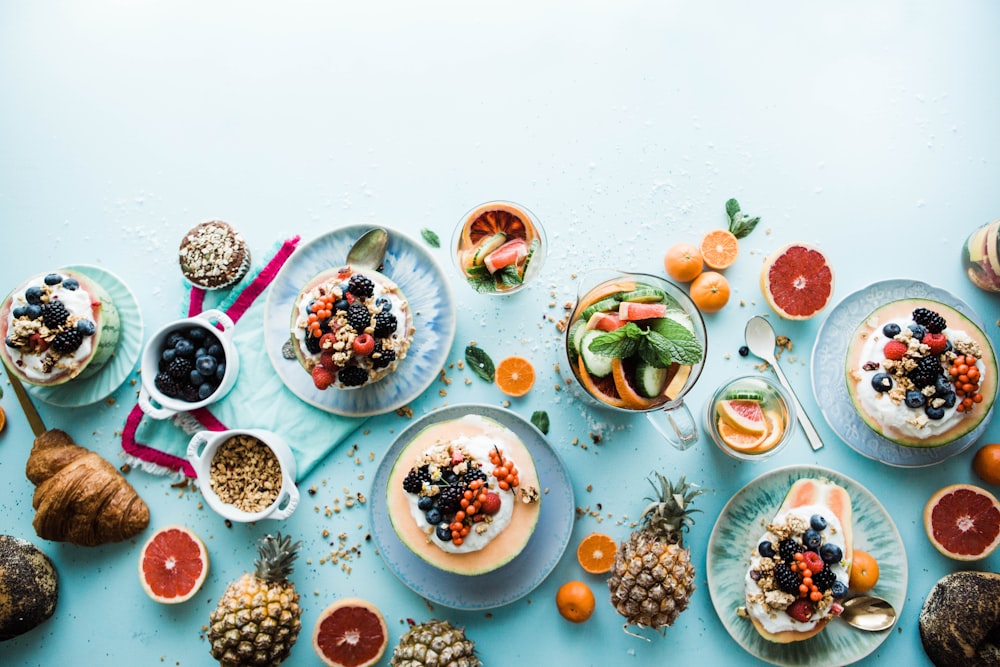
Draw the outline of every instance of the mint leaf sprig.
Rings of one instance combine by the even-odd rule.
[[[667,368],[674,362],[685,365],[692,365],[699,362],[703,355],[703,347],[696,337],[683,325],[669,318],[661,318],[651,329],[642,329],[632,321],[615,330],[594,337],[588,346],[591,351],[606,356],[623,359],[636,356],[654,367]]]
[[[751,217],[741,211],[739,203],[734,197],[726,201],[726,211],[729,218],[729,230],[737,239],[744,238],[752,232],[760,220],[759,216],[755,217]]]

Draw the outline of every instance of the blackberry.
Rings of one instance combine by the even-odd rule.
[[[830,589],[836,580],[836,575],[832,572],[828,566],[824,565],[824,568],[819,572],[813,575],[813,582],[821,592]]]
[[[81,344],[84,336],[75,328],[71,328],[60,332],[56,335],[52,341],[52,348],[57,352],[61,354],[73,353]]]
[[[42,318],[44,325],[50,329],[56,329],[62,326],[67,320],[69,313],[64,303],[58,300],[54,300],[41,305]]]
[[[773,574],[775,582],[781,590],[787,593],[798,594],[801,581],[797,573],[793,572],[787,564],[783,562],[777,562],[774,567]]]
[[[797,540],[790,538],[786,538],[779,543],[778,552],[782,561],[788,563],[794,560],[794,555],[806,551],[805,547]]]
[[[380,350],[377,357],[373,352],[372,361],[373,368],[378,369],[387,367],[394,361],[396,360],[396,355],[394,350],[388,348]]]
[[[154,380],[154,385],[160,392],[169,397],[173,398],[177,398],[180,394],[178,385],[175,379],[167,373],[162,372],[157,374]]]
[[[168,374],[177,379],[188,378],[194,367],[190,359],[182,357],[175,357],[169,364],[167,370]]]
[[[198,387],[192,385],[188,383],[179,385],[180,390],[180,394],[179,398],[184,401],[193,403],[201,400],[199,393]]]
[[[472,482],[477,479],[485,482],[487,479],[487,475],[482,469],[477,467],[478,468],[471,468],[462,475],[460,479],[461,484],[467,487]]]
[[[919,358],[917,365],[913,370],[909,371],[908,376],[918,388],[930,385],[934,385],[937,379],[943,372],[942,366],[937,358],[932,356]]]
[[[412,468],[407,474],[403,481],[403,487],[406,492],[411,493],[419,493],[425,483],[429,484],[431,480],[428,466],[422,466],[418,468]]]
[[[924,326],[927,331],[931,333],[941,333],[947,326],[946,320],[938,313],[929,309],[920,307],[914,310],[912,314],[913,320],[918,324]]]
[[[437,507],[445,514],[452,514],[460,509],[460,503],[463,497],[464,491],[464,487],[457,485],[442,487],[437,497]]]
[[[348,284],[348,291],[358,297],[364,299],[372,296],[374,292],[374,284],[372,280],[365,276],[360,274],[355,274],[350,277]]]
[[[356,332],[361,333],[371,324],[371,315],[366,306],[359,302],[355,302],[349,306],[347,313],[347,322]]]
[[[368,372],[357,366],[347,366],[338,372],[338,377],[343,386],[350,387],[361,386],[368,380]]]
[[[396,331],[398,324],[396,316],[390,312],[384,311],[379,311],[375,316],[375,321],[374,336],[378,338],[383,338],[389,336]]]
[[[305,344],[306,348],[310,353],[314,354],[318,354],[321,352],[320,343],[320,338],[312,335],[311,333],[307,332],[305,339]]]

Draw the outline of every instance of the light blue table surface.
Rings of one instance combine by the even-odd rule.
[[[731,196],[763,220],[727,271],[733,298],[723,311],[706,317],[710,337],[705,372],[687,398],[696,413],[721,380],[754,370],[755,359],[737,355],[748,317],[770,313],[757,285],[761,262],[788,241],[814,242],[828,254],[836,272],[834,302],[882,278],[912,277],[949,290],[975,307],[997,345],[998,297],[978,290],[963,277],[959,249],[972,229],[999,216],[1000,5],[991,1],[843,3],[521,2],[172,2],[97,0],[88,3],[11,1],[0,4],[0,292],[34,273],[69,264],[97,264],[121,276],[137,296],[148,334],[176,316],[183,292],[175,252],[184,232],[202,220],[221,217],[239,228],[257,253],[289,233],[309,240],[347,223],[380,223],[416,238],[427,227],[446,241],[464,211],[495,197],[520,202],[535,211],[549,233],[550,251],[539,281],[506,299],[478,296],[458,280],[445,247],[431,252],[451,279],[460,312],[452,362],[473,339],[496,359],[516,353],[531,359],[539,375],[533,392],[509,404],[520,416],[544,409],[552,419],[548,438],[569,469],[578,506],[601,512],[577,519],[566,554],[549,577],[526,598],[488,613],[434,608],[399,582],[365,538],[370,526],[366,507],[327,516],[322,509],[348,490],[370,494],[379,458],[409,421],[393,413],[370,419],[300,484],[319,488],[281,528],[303,539],[303,556],[293,577],[303,599],[303,633],[287,665],[318,665],[309,637],[320,610],[342,595],[367,597],[385,613],[393,646],[411,619],[442,617],[466,627],[486,665],[755,664],[725,630],[713,609],[705,576],[706,547],[715,518],[734,492],[763,472],[791,464],[815,464],[841,471],[872,491],[892,515],[905,543],[909,568],[908,594],[899,624],[866,663],[930,665],[921,648],[916,619],[927,592],[941,576],[964,567],[937,554],[925,537],[920,513],[928,496],[946,483],[976,481],[969,465],[976,447],[930,468],[898,469],[866,459],[847,447],[826,423],[813,395],[808,362],[824,315],[802,322],[772,321],[795,345],[781,363],[827,446],[813,453],[799,429],[786,450],[765,463],[740,463],[721,455],[705,437],[684,453],[666,446],[644,417],[592,409],[568,386],[562,339],[554,324],[575,296],[576,275],[598,265],[662,274],[665,249],[725,224],[724,203]],[[38,540],[32,529],[31,485],[23,475],[32,435],[5,378],[1,403],[9,418],[0,439],[0,531],[31,539],[51,556],[60,572],[61,594],[55,616],[33,632],[0,645],[2,665],[212,665],[202,628],[226,584],[251,565],[254,541],[277,525],[225,526],[192,492],[180,492],[165,479],[134,470],[127,477],[151,506],[153,526],[184,523],[205,537],[213,562],[207,583],[193,601],[165,607],[148,600],[136,578],[141,540],[89,549]],[[583,573],[573,553],[580,538],[597,529],[623,539],[643,506],[652,470],[685,475],[709,487],[688,540],[699,577],[691,606],[665,636],[648,642],[624,635],[601,578]],[[37,403],[44,419],[114,461],[137,387],[126,382],[108,402],[70,410]],[[505,406],[505,396],[467,371],[450,368],[451,385],[436,382],[411,405],[416,417],[442,406],[473,402]],[[557,615],[553,597],[561,583],[580,577],[599,597],[595,615],[581,626]],[[341,533],[362,552],[345,566],[321,561]],[[970,567],[998,571],[1000,554]],[[979,443],[1000,440],[995,422]]]

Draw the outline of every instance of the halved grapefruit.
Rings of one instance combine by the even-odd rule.
[[[202,540],[190,529],[180,526],[167,526],[154,533],[142,548],[139,558],[139,578],[144,590],[155,601],[168,604],[184,602],[196,594],[206,579],[209,566],[208,553]]]
[[[813,317],[828,304],[833,294],[834,276],[832,268],[826,256],[816,247],[801,243],[791,243],[777,250],[765,260],[760,277],[761,290],[766,301],[777,314],[785,319],[802,320]]]
[[[357,598],[344,598],[328,606],[320,615],[314,628],[313,637],[313,648],[323,663],[330,667],[369,667],[376,664],[382,656],[388,644],[388,631],[383,616],[373,604]]]
[[[924,509],[924,526],[928,537],[934,547],[944,555],[955,560],[972,561],[988,557],[1000,544],[1000,502],[990,492],[971,484],[958,483],[947,486],[936,492],[929,500]]]
[[[755,400],[733,399],[718,400],[717,407],[720,419],[739,431],[760,436],[765,434],[767,425],[761,403]]]

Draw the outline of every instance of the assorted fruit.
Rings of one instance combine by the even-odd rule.
[[[782,440],[790,420],[788,408],[784,400],[773,386],[758,378],[740,378],[724,387],[709,410],[709,429],[715,440],[729,450],[744,456],[749,455],[756,456],[772,451]]]
[[[539,270],[544,253],[542,230],[534,218],[524,207],[502,202],[491,202],[477,208],[467,215],[456,236],[456,258],[466,280],[476,291],[484,293],[503,293],[517,291]]]
[[[195,325],[174,331],[167,336],[159,352],[157,373],[154,379],[155,388],[167,397],[190,403],[204,401],[211,397],[221,385],[227,369],[225,350],[218,337],[207,327]]]

